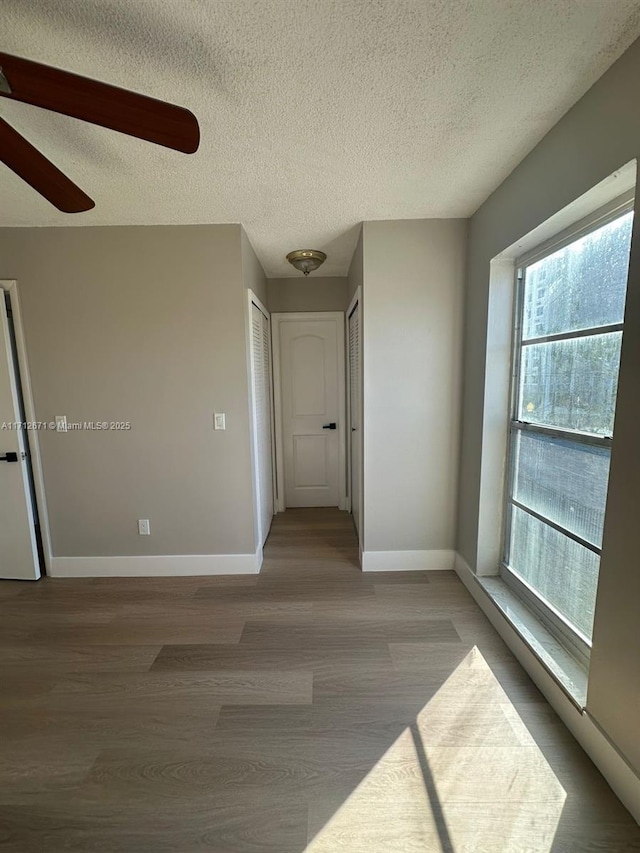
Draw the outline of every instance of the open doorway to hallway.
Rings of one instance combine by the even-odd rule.
[[[301,572],[318,573],[339,577],[360,572],[358,542],[350,514],[335,507],[321,508],[291,508],[275,516],[267,542],[264,554],[263,572],[268,572],[275,565],[284,566],[289,570],[295,565]]]

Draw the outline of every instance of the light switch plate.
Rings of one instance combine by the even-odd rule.
[[[55,416],[56,431],[61,432],[67,432],[67,420],[66,416]]]
[[[138,529],[139,535],[150,535],[150,523],[148,519],[138,519]]]
[[[214,430],[226,430],[226,419],[224,413],[214,413]]]

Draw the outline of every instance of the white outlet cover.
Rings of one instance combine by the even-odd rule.
[[[67,420],[66,416],[55,416],[56,431],[61,432],[67,432]]]
[[[214,430],[226,430],[226,418],[224,413],[214,413]]]
[[[148,519],[138,519],[138,529],[139,535],[150,535],[150,524]]]

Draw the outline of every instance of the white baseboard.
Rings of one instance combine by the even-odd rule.
[[[82,557],[52,557],[48,574],[55,578],[107,577],[138,577],[258,574],[262,564],[262,547],[255,554],[205,555],[166,555],[144,556]]]
[[[455,569],[459,577],[497,631],[536,684],[567,727],[603,775],[613,790],[638,823],[640,823],[640,779],[631,767],[586,710],[579,710],[504,616],[478,581],[474,573],[461,555],[455,554]]]
[[[454,569],[455,552],[451,550],[424,550],[416,551],[408,550],[406,551],[363,551],[361,562],[363,572],[448,570]]]

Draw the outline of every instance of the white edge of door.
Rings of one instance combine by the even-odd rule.
[[[264,532],[261,528],[261,512],[259,486],[259,475],[258,460],[259,456],[258,439],[255,417],[255,380],[252,367],[253,361],[252,304],[256,306],[271,323],[271,315],[265,306],[252,290],[248,289],[247,294],[248,298],[245,307],[245,331],[247,343],[247,359],[249,397],[251,460],[254,498],[253,503],[255,545],[261,550],[264,544]],[[275,471],[274,462],[275,449],[274,445],[273,412],[272,413],[272,471]],[[276,491],[274,482],[274,509],[276,505]],[[271,369],[273,392],[273,363]],[[271,338],[273,333],[271,328]]]
[[[32,391],[20,301],[18,284],[16,280],[6,280],[0,279],[0,291],[8,292],[10,296],[21,386],[26,420],[33,423],[37,421]],[[35,500],[37,505],[44,560],[47,575],[51,575],[52,550],[50,532],[38,431],[33,429],[29,434],[29,445],[35,492]]]
[[[277,512],[283,512],[286,508],[284,489],[284,462],[282,432],[282,407],[280,333],[280,324],[284,322],[292,322],[312,319],[319,320],[336,319],[338,327],[338,411],[339,423],[346,426],[342,430],[342,439],[339,444],[339,510],[347,510],[346,463],[347,459],[346,414],[346,395],[345,356],[346,339],[345,334],[345,312],[336,312],[307,312],[273,313],[271,317],[271,332],[273,363],[274,411],[275,431],[277,503]]]
[[[349,347],[349,338],[348,334],[349,320],[357,306],[359,310],[359,320],[360,328],[359,343],[361,379],[362,380],[362,288],[358,286],[345,314],[346,322],[345,335],[346,379],[347,383],[346,396],[346,401],[348,413],[348,423],[347,450],[348,456],[346,472],[346,477],[348,497],[348,510],[352,512],[351,477],[352,479],[351,468],[352,463],[351,454],[351,443],[350,439],[352,424],[351,399],[351,371],[348,357]],[[363,538],[362,533],[364,520],[363,503],[364,488],[363,479],[363,461],[364,455],[361,448],[360,493],[360,504],[359,508],[360,518],[360,528],[358,532],[360,556],[360,563],[362,566],[362,544]],[[361,386],[360,440],[363,444],[362,390]]]
[[[278,313],[274,313],[271,318],[271,334],[273,365],[274,420],[274,427],[276,466],[276,500],[275,504],[277,512],[283,512],[286,508],[284,488],[284,465],[282,431],[282,400],[280,358],[280,321],[283,316],[288,316]]]

